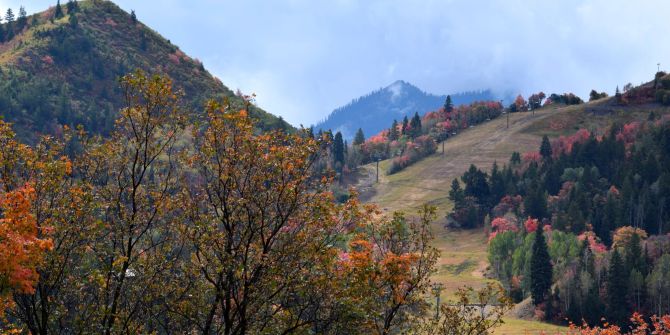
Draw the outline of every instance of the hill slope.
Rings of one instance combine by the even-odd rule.
[[[57,17],[55,7],[29,17],[22,23],[2,24],[3,31],[13,30],[14,37],[0,44],[0,112],[5,120],[15,123],[15,128],[20,137],[29,141],[35,138],[35,133],[57,133],[61,124],[75,125],[82,124],[87,130],[104,134],[110,130],[115,116],[123,101],[117,78],[139,68],[149,73],[165,74],[174,80],[176,87],[185,93],[185,107],[200,112],[206,99],[230,97],[233,104],[242,106],[242,100],[208,72],[198,60],[188,57],[178,48],[111,2],[99,0],[80,1],[71,14],[66,5],[62,7],[63,16]],[[251,114],[260,120],[259,128],[289,127],[284,121],[257,108],[252,108]]]
[[[352,139],[359,126],[367,137],[389,127],[394,119],[401,121],[404,116],[410,117],[416,112],[423,114],[443,106],[446,96],[429,94],[409,83],[399,80],[388,86],[356,99],[346,105],[335,110],[323,121],[315,125],[315,129],[341,131],[345,139]],[[495,100],[495,96],[490,90],[478,92],[468,92],[456,94],[451,96],[454,105],[467,104],[476,101]]]
[[[622,106],[615,103],[613,98],[575,106],[556,106],[544,107],[535,113],[510,113],[510,126],[508,130],[505,116],[493,120],[469,129],[445,141],[445,153],[438,152],[394,175],[379,174],[379,183],[375,184],[375,166],[371,164],[363,167],[361,173],[364,177],[358,187],[367,201],[378,204],[386,212],[398,210],[412,212],[426,202],[438,206],[438,218],[433,227],[436,238],[435,245],[441,252],[435,280],[445,285],[444,298],[449,298],[455,289],[464,285],[475,286],[483,285],[487,280],[484,275],[488,266],[486,246],[487,239],[485,229],[469,230],[448,230],[443,227],[446,222],[445,215],[452,205],[448,198],[448,194],[452,180],[461,176],[471,163],[488,171],[495,160],[501,165],[507,163],[512,153],[538,150],[543,134],[551,137],[572,134],[579,129],[601,129],[616,122],[624,123],[636,120],[645,120],[652,111],[657,115],[670,114],[670,108],[653,103]],[[515,319],[511,316],[506,325],[497,330],[495,334],[522,334],[528,330],[533,332],[555,330],[557,326]],[[384,171],[391,162],[387,161],[380,162],[380,171]]]

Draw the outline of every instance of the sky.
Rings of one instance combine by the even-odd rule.
[[[170,40],[191,56],[202,60],[206,68],[232,89],[257,94],[257,105],[295,125],[310,125],[322,119],[333,110],[360,96],[399,80],[405,80],[430,93],[445,94],[471,90],[491,89],[501,94],[529,94],[540,91],[551,93],[573,92],[587,99],[591,89],[613,93],[616,87],[630,82],[636,84],[650,80],[661,62],[661,69],[670,69],[670,44],[666,38],[670,33],[670,0],[556,0],[552,1],[520,0],[481,1],[475,0],[198,0],[117,0],[117,4],[127,11],[134,9],[139,19]],[[21,4],[31,13],[45,9],[57,0],[0,0],[0,12],[11,6],[16,11]]]

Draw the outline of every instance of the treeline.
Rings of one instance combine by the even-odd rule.
[[[490,221],[489,257],[494,275],[504,283],[510,295],[517,301],[532,295],[538,281],[545,284],[546,291],[533,297],[533,301],[539,301],[537,312],[544,318],[557,321],[567,318],[578,323],[582,318],[594,325],[605,315],[609,321],[626,326],[633,311],[660,315],[668,312],[669,305],[663,300],[670,292],[660,283],[667,282],[667,266],[670,256],[665,254],[670,241],[667,237],[669,217],[667,196],[670,192],[670,128],[665,117],[659,119],[652,113],[647,121],[614,126],[601,136],[582,129],[574,135],[551,140],[544,136],[539,152],[513,155],[508,165],[500,168],[495,163],[489,175],[473,166],[461,177],[464,187],[455,179],[449,195],[456,207],[449,215],[450,222],[465,227],[474,227]],[[553,269],[546,278],[534,279],[532,266],[535,255],[535,235],[539,226],[548,236],[548,252]]]
[[[414,218],[398,213],[383,217],[375,207],[361,205],[354,196],[342,205],[335,202],[329,188],[330,179],[313,176],[313,165],[327,148],[305,130],[290,134],[279,130],[260,134],[246,111],[233,108],[228,101],[209,101],[202,122],[194,127],[179,103],[181,95],[172,89],[172,82],[164,77],[149,77],[138,71],[121,79],[127,102],[109,137],[87,134],[83,128],[64,130],[63,136],[45,136],[33,147],[18,142],[8,122],[0,121],[0,279],[0,330],[11,333],[92,333],[311,334],[427,334],[484,333],[498,324],[511,304],[494,284],[478,292],[466,289],[457,292],[458,303],[431,307],[427,302],[439,252],[432,246],[431,224],[436,211],[427,205]],[[464,313],[475,296],[492,303],[485,315]],[[438,306],[439,317],[431,312]]]

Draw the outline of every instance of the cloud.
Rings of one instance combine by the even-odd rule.
[[[325,117],[327,113],[354,98],[400,79],[410,82],[430,92],[442,94],[461,91],[491,88],[497,91],[528,94],[540,90],[550,93],[571,91],[583,97],[593,88],[610,92],[628,82],[639,83],[652,78],[657,63],[670,64],[670,45],[666,43],[667,23],[664,13],[670,12],[670,1],[580,0],[540,1],[529,0],[452,1],[430,0],[337,0],[235,1],[231,0],[149,1],[118,0],[119,5],[128,10],[134,7],[139,18],[181,47],[188,53],[203,60],[206,67],[232,88],[257,93],[259,106],[287,119],[290,123],[307,125]],[[46,8],[52,1],[30,1],[29,12],[37,7]],[[0,6],[19,6],[17,0],[0,0]]]

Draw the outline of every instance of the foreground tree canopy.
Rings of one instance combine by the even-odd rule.
[[[0,222],[0,283],[2,290],[3,330],[36,334],[65,333],[99,334],[130,333],[273,334],[301,333],[340,334],[448,333],[472,321],[446,312],[457,310],[445,304],[442,318],[434,322],[428,298],[438,253],[431,245],[430,223],[436,214],[434,208],[425,207],[413,218],[398,212],[386,217],[373,206],[360,204],[354,194],[346,203],[337,204],[328,188],[332,179],[311,174],[312,165],[329,145],[313,138],[306,131],[290,134],[279,131],[259,134],[245,110],[233,110],[227,102],[210,102],[201,121],[189,126],[180,103],[180,93],[173,91],[170,79],[136,72],[121,79],[126,103],[110,137],[90,136],[82,129],[66,129],[62,138],[44,137],[32,148],[16,142],[10,124],[0,121],[0,170],[2,218]],[[492,286],[479,294],[488,303],[497,303],[503,292]],[[498,325],[502,314],[498,312],[496,322],[479,322],[478,331]]]

